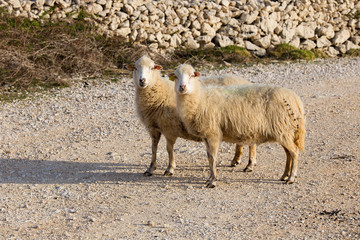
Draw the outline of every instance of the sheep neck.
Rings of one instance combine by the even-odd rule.
[[[138,88],[137,86],[136,91],[137,91],[136,98],[137,105],[141,108],[140,111],[144,109],[155,109],[160,107],[165,104],[171,104],[172,101],[175,108],[175,98],[173,93],[172,95],[173,87],[173,82],[168,81],[164,79],[158,74],[154,76],[156,80],[154,84],[144,89]]]
[[[195,117],[197,113],[202,112],[200,111],[201,105],[201,101],[206,99],[205,98],[205,94],[199,81],[195,81],[196,86],[195,91],[190,94],[187,94],[183,95],[177,94],[177,106],[181,116],[184,122],[191,122]]]

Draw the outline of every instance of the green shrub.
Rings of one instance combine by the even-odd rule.
[[[311,60],[315,59],[315,54],[311,51],[303,49],[299,49],[289,44],[284,43],[277,46],[272,50],[269,51],[268,54],[270,57],[275,58],[281,60],[299,60],[297,59]]]
[[[348,56],[355,57],[359,57],[360,55],[360,49],[351,49],[347,51],[346,54]]]

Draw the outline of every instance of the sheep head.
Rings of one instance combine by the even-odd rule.
[[[200,73],[195,71],[191,65],[185,64],[181,64],[183,65],[178,66],[173,76],[174,77],[170,76],[170,78],[174,78],[175,82],[175,91],[179,94],[192,94],[196,87],[197,79],[200,75]]]
[[[133,79],[136,86],[140,88],[145,88],[154,84],[157,79],[158,75],[158,71],[162,69],[162,66],[158,65],[155,64],[150,58],[145,55],[136,61],[134,65],[130,65],[127,67],[129,70],[133,70]]]

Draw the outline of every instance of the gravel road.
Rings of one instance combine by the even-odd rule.
[[[179,139],[175,146],[177,169],[172,177],[162,176],[168,164],[164,138],[160,141],[158,168],[152,177],[142,176],[151,159],[151,144],[149,136],[137,118],[134,103],[134,88],[131,78],[121,78],[117,81],[81,81],[66,89],[55,90],[47,94],[37,94],[31,98],[10,103],[1,103],[0,120],[1,124],[0,141],[0,239],[360,239],[360,58],[343,58],[294,63],[277,63],[266,65],[257,65],[244,68],[230,67],[220,70],[200,70],[204,74],[238,73],[256,84],[280,85],[293,90],[301,97],[305,105],[307,121],[306,150],[300,155],[297,183],[288,186],[279,181],[285,166],[285,154],[278,144],[264,144],[257,147],[257,165],[254,172],[246,173],[242,171],[248,161],[247,146],[241,164],[235,168],[230,167],[234,146],[223,142],[219,153],[218,170],[220,178],[216,189],[206,189],[204,183],[209,173],[204,144]]]

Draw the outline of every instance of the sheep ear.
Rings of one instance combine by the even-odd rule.
[[[201,76],[200,75],[200,73],[198,72],[194,72],[194,76],[197,77]]]
[[[134,70],[135,68],[134,64],[128,64],[127,66],[126,64],[126,69],[130,70]]]
[[[154,69],[159,70],[163,69],[162,68],[162,66],[160,65],[156,65],[155,64]]]
[[[173,73],[172,72],[169,76],[169,80],[174,81],[175,81],[175,74]]]

